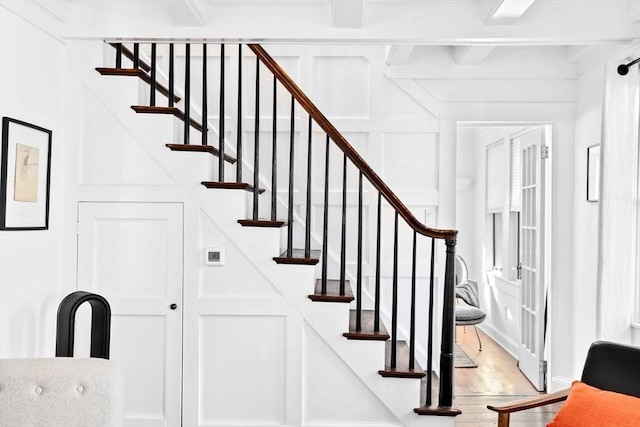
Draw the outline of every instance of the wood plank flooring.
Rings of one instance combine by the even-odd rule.
[[[488,427],[497,425],[497,414],[485,408],[489,404],[501,404],[533,395],[539,394],[519,370],[513,357],[487,336],[479,330],[484,350],[479,351],[478,344],[473,328],[468,326],[465,333],[462,327],[457,327],[457,343],[478,366],[477,368],[456,368],[454,376],[456,397],[455,402],[462,411],[462,415],[456,417],[456,427]],[[511,419],[511,427],[545,427],[547,423],[553,419],[561,404],[557,404],[512,414]]]

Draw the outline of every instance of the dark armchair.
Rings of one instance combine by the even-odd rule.
[[[640,397],[640,348],[631,346],[601,341],[592,344],[588,352],[582,375],[581,382],[590,386],[602,390],[619,393],[627,396]],[[558,392],[515,401],[507,404],[496,406],[488,405],[489,409],[498,412],[498,427],[509,427],[510,414],[516,412],[566,400],[571,389],[567,389]],[[618,410],[615,406],[607,409],[612,413]]]

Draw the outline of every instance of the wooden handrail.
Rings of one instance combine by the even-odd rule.
[[[567,399],[569,391],[569,389],[564,389],[553,393],[540,395],[522,399],[499,405],[487,405],[487,408],[498,413],[511,413],[534,408],[563,401]]]
[[[363,174],[407,223],[416,232],[429,237],[441,239],[455,239],[457,235],[457,230],[431,228],[420,222],[396,195],[349,143],[346,139],[333,125],[270,55],[259,44],[248,44],[249,47],[261,61],[273,74],[324,131]]]

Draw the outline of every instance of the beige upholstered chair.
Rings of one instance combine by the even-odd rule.
[[[111,361],[99,358],[63,358],[0,359],[0,427],[120,427],[124,425],[124,408],[123,375],[118,366]]]

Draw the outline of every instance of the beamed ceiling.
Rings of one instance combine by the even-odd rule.
[[[383,44],[387,46],[387,65],[403,64],[414,52],[416,46],[446,46],[457,64],[480,64],[497,49],[507,46],[534,47],[551,46],[564,48],[568,61],[574,62],[603,49],[623,51],[640,43],[640,0],[0,0],[0,2],[30,1],[58,19],[62,35],[71,38],[94,38],[127,40],[168,39],[251,41],[266,43]]]

